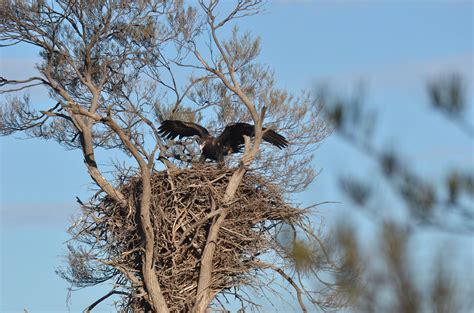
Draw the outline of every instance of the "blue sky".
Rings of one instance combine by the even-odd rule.
[[[326,80],[334,84],[336,90],[349,94],[353,85],[362,79],[367,86],[369,104],[377,107],[381,112],[382,127],[376,138],[381,142],[388,142],[402,149],[425,177],[438,177],[446,167],[462,164],[472,170],[474,150],[471,142],[453,125],[429,109],[424,87],[427,78],[453,70],[461,72],[468,80],[472,99],[474,47],[474,4],[469,1],[341,1],[281,1],[269,3],[265,14],[241,20],[240,29],[249,29],[262,38],[261,60],[274,68],[278,84],[297,94],[301,89],[312,88],[319,81]],[[25,308],[32,312],[66,312],[67,283],[55,275],[54,269],[61,265],[67,238],[68,217],[76,211],[75,197],[87,198],[91,193],[90,181],[78,151],[66,151],[55,143],[36,140],[22,140],[12,136],[0,138],[1,181],[0,186],[1,269],[0,312],[21,312]],[[335,176],[348,168],[367,169],[370,164],[355,151],[341,143],[335,135],[323,143],[318,151],[314,166],[323,171],[308,191],[299,196],[300,201],[309,202],[331,200],[343,201],[336,188]],[[0,50],[2,77],[23,78],[29,74],[37,56],[30,49],[9,48]],[[98,298],[97,290],[83,290],[73,294],[70,308],[72,312],[80,311]],[[470,265],[472,277],[473,239],[453,237],[445,239],[454,242],[462,257],[462,263]],[[348,207],[343,204],[319,209],[329,225],[336,215]],[[32,99],[46,100],[46,94],[33,90]],[[105,312],[114,311],[104,307]]]

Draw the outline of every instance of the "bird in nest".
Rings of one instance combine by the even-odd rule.
[[[222,163],[225,156],[234,153],[240,152],[245,142],[244,136],[255,137],[254,125],[239,122],[227,125],[222,133],[216,137],[212,136],[207,129],[202,126],[195,123],[176,120],[164,120],[158,130],[161,136],[167,139],[171,139],[196,136],[201,152],[200,162],[204,163],[207,158]],[[263,140],[281,149],[287,147],[289,143],[285,137],[270,129],[262,128],[263,132]]]

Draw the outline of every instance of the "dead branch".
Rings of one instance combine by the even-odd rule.
[[[115,294],[125,295],[129,295],[128,293],[120,291],[114,290],[112,290],[87,307],[83,312],[86,313],[90,313],[93,308],[109,297]]]

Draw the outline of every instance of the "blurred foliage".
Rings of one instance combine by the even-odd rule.
[[[354,235],[355,230],[349,225],[343,224],[338,230],[336,237],[336,242],[331,243],[335,246],[344,248],[339,251],[342,257],[341,272],[336,275],[336,285],[340,286],[344,294],[348,297],[349,303],[354,302],[359,296],[360,292],[363,288],[362,283],[360,280],[364,262],[360,253],[360,247]]]
[[[427,87],[429,97],[432,106],[437,110],[453,120],[466,134],[472,138],[474,137],[474,127],[467,118],[466,120],[467,112],[466,87],[466,83],[462,76],[457,73],[453,73],[451,74],[442,76],[428,82]]]
[[[304,271],[308,269],[312,266],[318,266],[319,263],[317,255],[311,248],[308,244],[300,240],[293,240],[289,254],[290,258],[295,261],[295,267],[299,272]]]
[[[340,187],[344,192],[350,196],[350,197],[357,205],[362,206],[366,205],[370,199],[372,194],[372,189],[369,184],[365,182],[352,177],[341,177],[339,181]]]
[[[452,256],[443,248],[434,257],[421,260],[414,259],[413,243],[417,235],[428,229],[437,233],[470,236],[474,233],[474,214],[473,199],[474,169],[460,166],[447,169],[444,177],[425,177],[417,172],[413,163],[405,160],[401,149],[377,145],[372,135],[376,132],[378,111],[364,104],[363,88],[359,87],[352,97],[345,99],[330,93],[327,85],[318,90],[319,99],[325,108],[327,117],[339,138],[373,162],[375,168],[367,168],[365,172],[371,174],[359,177],[346,170],[337,182],[342,194],[374,225],[374,235],[362,237],[358,228],[345,217],[343,222],[337,223],[336,231],[325,244],[333,260],[337,260],[338,271],[334,272],[333,283],[341,292],[339,296],[350,312],[403,312],[407,313],[426,312],[468,312],[474,304],[469,295],[472,291],[472,269],[465,271],[466,277],[455,277]],[[466,83],[459,74],[451,74],[427,82],[427,89],[431,107],[459,125],[464,132],[466,142],[472,146],[472,122],[465,119],[468,113]],[[308,264],[313,258],[310,244],[294,241],[295,263]],[[394,221],[389,209],[402,209],[407,213],[405,219]],[[390,199],[390,208],[385,209],[378,204]],[[424,272],[430,276],[425,282],[420,277]],[[429,242],[433,250],[437,249],[436,242]],[[392,193],[388,199],[386,192]]]
[[[354,147],[378,165],[380,175],[374,173],[362,180],[346,173],[340,180],[341,190],[354,205],[369,214],[369,219],[375,223],[377,231],[375,237],[377,248],[362,249],[357,247],[356,239],[359,234],[354,229],[343,227],[338,229],[337,244],[343,252],[344,265],[349,273],[360,273],[341,285],[346,289],[353,300],[351,311],[362,312],[464,312],[472,304],[461,290],[467,284],[455,277],[450,266],[451,257],[441,252],[431,265],[413,261],[409,244],[414,236],[426,227],[441,233],[445,232],[471,236],[474,231],[474,216],[472,184],[474,178],[472,168],[459,168],[448,170],[445,178],[424,177],[416,172],[413,164],[403,159],[402,151],[391,148],[378,147],[373,141],[366,129],[374,130],[376,111],[363,106],[361,100],[348,99],[344,101],[339,98],[330,99],[325,91],[321,99],[326,107],[328,115],[336,132],[345,142]],[[428,96],[432,107],[459,125],[466,135],[466,142],[472,145],[471,121],[466,121],[467,109],[467,96],[464,79],[459,74],[451,74],[428,82]],[[409,217],[404,221],[393,222],[385,216],[380,216],[380,210],[370,208],[373,204],[372,198],[384,199],[385,195],[370,187],[374,184],[387,186],[398,201],[392,206],[405,208]],[[427,266],[434,267],[430,282],[420,283],[418,272],[425,270]],[[367,264],[362,272],[359,264]],[[446,182],[439,186],[434,182]],[[344,118],[351,115],[352,119]]]
[[[414,164],[404,159],[402,150],[377,145],[371,136],[376,130],[378,112],[364,103],[364,94],[361,87],[357,87],[353,96],[347,99],[331,95],[327,86],[322,86],[318,91],[319,98],[326,110],[327,117],[331,121],[336,134],[348,144],[356,149],[377,164],[381,175],[377,175],[376,170],[366,181],[357,179],[349,173],[344,175],[339,181],[342,192],[358,207],[367,206],[369,198],[377,196],[375,191],[370,188],[374,181],[388,187],[407,209],[410,216],[409,223],[413,226],[421,225],[434,227],[438,230],[464,234],[474,234],[474,208],[472,208],[474,172],[472,168],[458,168],[448,169],[444,178],[425,178],[414,170]],[[443,75],[427,83],[428,96],[431,107],[447,116],[464,130],[472,129],[471,121],[464,120],[468,114],[466,84],[464,79],[458,74]],[[472,138],[467,131],[466,142],[472,146]],[[440,186],[434,182],[446,182]]]
[[[410,251],[410,245],[413,240],[413,231],[404,226],[391,222],[384,222],[377,235],[377,246],[366,253],[355,242],[355,230],[346,226],[340,227],[336,234],[338,247],[344,251],[346,260],[344,264],[348,273],[358,273],[359,275],[350,277],[351,279],[339,282],[344,289],[349,292],[353,300],[350,312],[385,312],[404,313],[427,312],[468,312],[472,302],[461,289],[461,285],[452,277],[446,264],[445,255],[439,253],[434,264],[415,264]],[[431,276],[425,284],[420,284],[417,279],[417,266],[431,266]],[[360,271],[360,264],[366,264],[363,272]]]
[[[455,73],[450,75],[430,81],[427,85],[427,87],[432,106],[441,111],[453,116],[460,116],[465,113],[466,105],[464,88],[465,88],[463,79],[459,74]]]

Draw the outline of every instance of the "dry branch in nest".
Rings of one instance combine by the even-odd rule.
[[[217,168],[213,166],[204,166],[196,168],[180,170],[172,173],[165,171],[154,173],[152,177],[152,219],[155,235],[155,270],[171,311],[190,311],[196,298],[197,286],[201,256],[205,246],[209,228],[225,207],[230,209],[220,230],[216,245],[211,288],[217,292],[247,284],[252,280],[256,270],[260,269],[257,256],[266,252],[273,251],[284,253],[277,243],[276,236],[281,225],[298,223],[304,216],[304,210],[292,207],[285,202],[278,188],[268,184],[262,179],[250,173],[245,175],[233,200],[225,204],[223,199],[232,171],[226,168]],[[73,233],[79,241],[86,242],[100,252],[94,258],[106,260],[106,265],[121,269],[116,275],[126,277],[126,281],[132,281],[132,286],[128,306],[143,309],[143,301],[139,293],[139,283],[133,286],[133,281],[139,281],[139,271],[141,267],[143,239],[138,226],[140,220],[137,209],[140,205],[141,189],[140,177],[131,177],[120,189],[129,199],[128,207],[122,207],[107,196],[101,198],[94,206],[84,206],[84,217],[73,227]],[[104,264],[99,260],[97,264]]]

